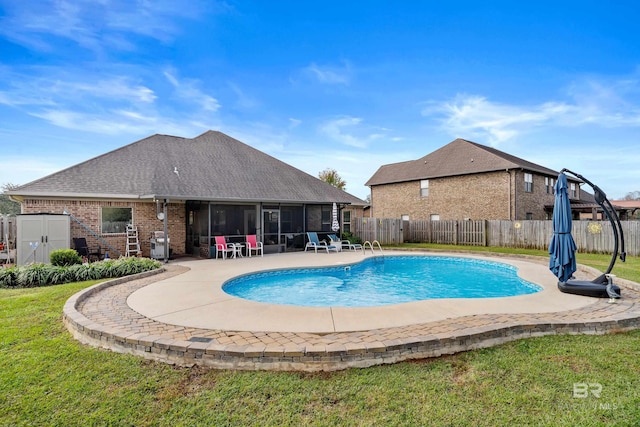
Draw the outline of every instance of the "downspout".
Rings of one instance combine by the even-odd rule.
[[[508,167],[505,171],[508,175],[508,180],[509,186],[508,184],[509,189],[508,194],[508,220],[511,220],[511,206],[512,200],[511,196],[512,190],[512,184],[511,175],[509,170]]]
[[[163,206],[163,222],[164,244],[164,262],[165,264],[169,262],[169,247],[168,224],[168,199],[164,199]]]

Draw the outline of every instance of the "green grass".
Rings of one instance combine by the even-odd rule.
[[[551,336],[518,341],[492,348],[435,359],[327,373],[242,372],[179,368],[84,346],[73,340],[61,323],[62,306],[71,295],[96,282],[83,282],[50,287],[0,291],[0,426],[40,426],[133,425],[137,426],[246,425],[276,426],[323,425],[385,426],[390,425],[473,426],[564,426],[639,425],[640,420],[640,331],[602,336]],[[599,383],[603,388],[599,399],[590,394],[587,398],[573,397],[574,383]],[[608,256],[596,255],[578,259],[593,266],[608,265]],[[628,264],[638,270],[639,258],[631,258]]]
[[[408,243],[396,246],[387,246],[384,248],[407,248],[449,251],[463,251],[520,255],[538,256],[548,260],[550,254],[545,250],[497,247],[464,246],[460,245],[428,244],[417,243]],[[612,273],[625,279],[640,283],[640,257],[635,257],[627,256],[624,263],[617,257]],[[576,258],[578,263],[592,267],[604,272],[609,266],[611,259],[611,254],[602,254],[576,253]]]

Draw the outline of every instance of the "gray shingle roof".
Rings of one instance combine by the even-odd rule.
[[[81,198],[134,198],[138,199],[163,198],[187,200],[272,202],[341,203],[364,205],[362,200],[222,133],[215,131],[209,131],[193,139],[164,135],[154,135],[14,189],[10,194],[20,196],[43,196]]]
[[[557,176],[558,172],[484,145],[462,139],[457,139],[420,159],[385,165],[381,166],[367,182],[366,185],[370,186],[435,178],[490,172],[518,168],[551,176]]]

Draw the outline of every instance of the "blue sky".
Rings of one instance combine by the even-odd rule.
[[[634,1],[445,2],[441,1],[393,2],[389,1],[349,2],[254,1],[0,0],[0,184],[23,184],[156,133],[194,137],[210,129],[223,132],[315,176],[325,168],[334,168],[345,179],[348,192],[363,198],[370,192],[364,184],[382,164],[418,159],[459,137],[485,144],[553,169],[571,168],[601,187],[612,200],[640,188],[640,6]]]

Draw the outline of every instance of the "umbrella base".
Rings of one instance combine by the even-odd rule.
[[[565,282],[558,282],[558,287],[561,292],[592,297],[603,298],[610,298],[609,292],[607,290],[608,283],[606,277],[603,275],[593,281],[573,280],[568,280]],[[620,288],[616,285],[612,285],[610,290],[616,293],[619,297],[621,294]]]

